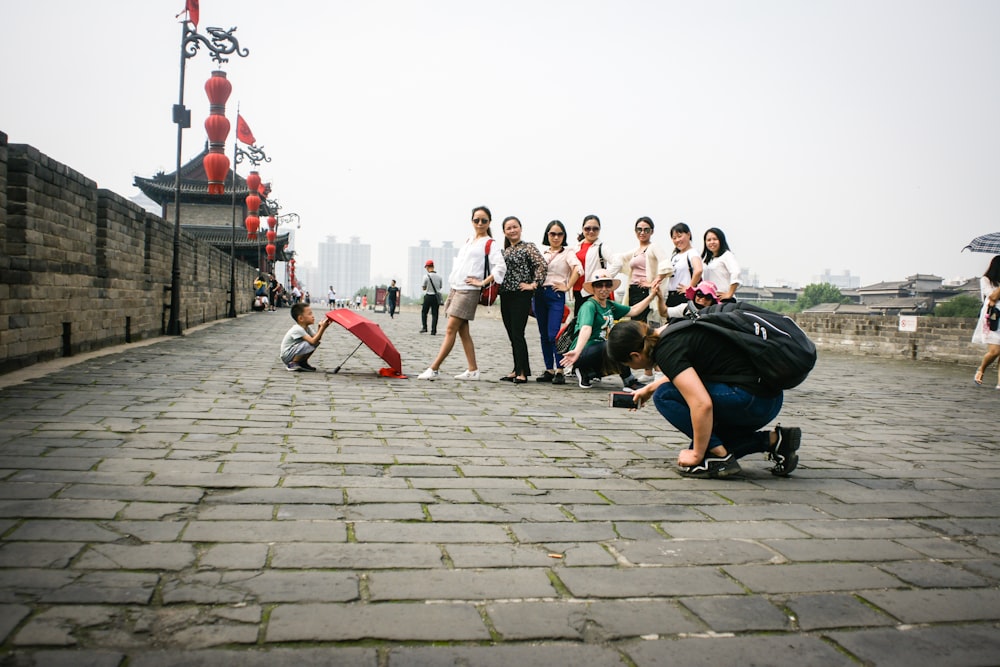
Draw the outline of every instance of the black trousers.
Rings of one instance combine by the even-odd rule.
[[[573,290],[574,306],[574,317],[576,317],[585,300],[592,297],[590,293],[579,291]]]
[[[518,291],[516,292],[501,292],[499,296],[502,319],[512,348],[513,360],[513,372],[517,375],[531,377],[525,331],[530,309],[533,293],[529,291]]]
[[[421,316],[422,330],[427,331],[427,320],[428,312],[431,312],[431,333],[436,335],[439,316],[439,309],[440,305],[438,296],[434,294],[425,294],[424,297],[421,312]]]
[[[649,288],[636,285],[629,285],[628,290],[629,305],[633,306],[649,296],[650,290]],[[643,312],[638,315],[630,318],[635,321],[646,322],[651,309],[648,306]]]

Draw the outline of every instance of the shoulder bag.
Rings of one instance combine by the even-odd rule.
[[[497,298],[499,290],[499,286],[494,279],[489,285],[482,287],[479,302],[481,305],[492,306]],[[489,239],[486,244],[485,249],[485,253],[486,257],[485,261],[484,282],[489,276],[490,272],[489,255],[493,241],[493,239]]]

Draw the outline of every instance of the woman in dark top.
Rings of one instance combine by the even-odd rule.
[[[695,477],[728,477],[741,472],[737,459],[754,452],[766,453],[776,464],[770,471],[777,476],[787,476],[797,467],[801,429],[777,426],[773,432],[758,430],[775,418],[781,409],[784,394],[752,383],[726,382],[722,380],[741,376],[756,377],[757,373],[746,354],[725,337],[710,330],[690,326],[670,333],[667,326],[655,331],[643,323],[629,321],[614,327],[608,337],[607,352],[610,359],[636,369],[656,364],[666,376],[633,393],[633,400],[639,408],[651,397],[658,411],[676,428],[691,438],[691,446],[678,455],[678,465],[683,475]]]
[[[534,292],[543,285],[546,277],[547,263],[538,248],[532,243],[523,241],[521,237],[522,228],[519,219],[509,215],[503,222],[505,241],[503,256],[506,266],[506,274],[499,288],[499,295],[502,319],[512,348],[513,360],[513,369],[511,373],[501,377],[500,381],[508,381],[518,384],[525,383],[531,375],[525,331]]]

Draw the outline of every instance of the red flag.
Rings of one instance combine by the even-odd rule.
[[[199,21],[199,0],[186,0],[186,10],[189,15],[189,19],[194,25],[196,29]]]
[[[237,121],[237,138],[241,141],[248,145],[255,145],[255,138],[251,130],[246,122],[240,114],[238,114]]]

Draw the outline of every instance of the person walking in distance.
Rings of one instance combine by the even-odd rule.
[[[396,284],[396,280],[392,280],[390,285],[387,289],[387,307],[390,317],[393,318],[396,310],[399,297],[400,289]]]
[[[422,289],[425,293],[423,299],[421,314],[421,322],[422,326],[420,333],[428,333],[427,322],[428,314],[431,314],[431,335],[436,335],[439,317],[439,309],[442,302],[441,292],[443,281],[440,275],[435,272],[435,266],[433,261],[429,259],[425,263],[426,274],[423,279]]]

